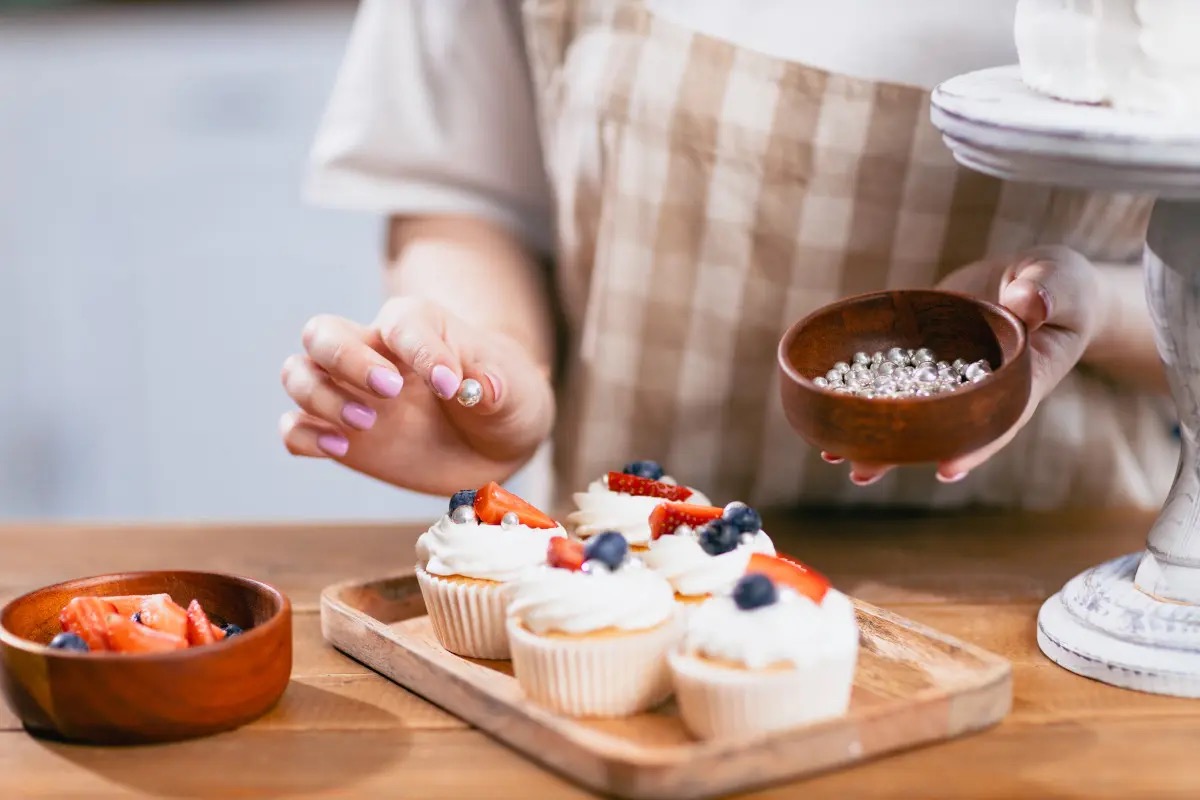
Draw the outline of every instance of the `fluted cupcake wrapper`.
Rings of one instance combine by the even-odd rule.
[[[505,623],[508,600],[504,584],[497,582],[480,582],[455,580],[433,575],[418,566],[416,574],[425,604],[439,642],[450,652],[466,657],[492,659],[509,659],[510,653]]]
[[[645,711],[665,701],[671,695],[671,681],[666,654],[679,643],[683,633],[682,618],[677,614],[666,622],[649,630],[576,638],[546,637],[532,633],[513,618],[507,622],[515,676],[526,695],[532,700],[557,712],[578,717],[622,717]]]
[[[684,725],[694,736],[705,739],[749,736],[792,728],[844,714],[848,709],[856,662],[856,651],[841,657],[825,659],[814,665],[785,671],[741,670],[710,664],[691,656],[672,651],[669,656],[677,706]]]

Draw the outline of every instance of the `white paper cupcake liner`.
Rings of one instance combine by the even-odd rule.
[[[697,658],[674,651],[668,654],[677,706],[684,725],[695,736],[703,739],[742,737],[788,729],[844,714],[848,709],[857,656],[856,650],[841,657],[829,658],[810,666],[788,671],[761,671],[732,669],[707,663]]]
[[[438,640],[447,650],[460,656],[489,659],[509,659],[510,653],[505,623],[508,600],[503,583],[450,580],[429,573],[417,566],[416,574],[424,601]]]
[[[672,619],[650,630],[587,638],[544,637],[530,632],[513,619],[507,621],[514,673],[525,694],[533,701],[560,713],[578,717],[622,717],[645,711],[665,701],[671,695],[671,681],[666,654],[678,645],[683,633],[682,617],[677,613]]]

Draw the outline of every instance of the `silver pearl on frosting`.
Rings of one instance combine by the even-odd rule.
[[[464,524],[475,521],[476,517],[474,509],[471,504],[457,506],[451,513],[451,520],[457,524]]]
[[[483,393],[482,386],[479,381],[469,378],[463,380],[457,394],[457,399],[460,404],[465,407],[471,407],[476,405],[481,401]]]
[[[510,511],[503,514],[501,521],[501,526],[505,528],[510,528],[518,526],[520,523],[519,516],[514,512]]]

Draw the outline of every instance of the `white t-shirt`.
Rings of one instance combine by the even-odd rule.
[[[553,241],[550,207],[520,26],[519,0],[362,0],[345,59],[312,149],[306,195],[317,204],[389,214],[453,213],[480,216],[507,226],[533,248],[549,252]],[[679,25],[776,57],[866,79],[930,87],[963,71],[1016,62],[1013,29],[1015,0],[647,0],[648,10]]]

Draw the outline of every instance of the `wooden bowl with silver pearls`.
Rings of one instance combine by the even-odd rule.
[[[791,426],[812,446],[852,461],[883,464],[904,464],[944,461],[970,453],[1001,436],[1018,421],[1031,397],[1031,363],[1025,327],[1019,318],[1001,306],[961,294],[932,290],[894,290],[855,296],[827,305],[794,324],[782,338],[778,352],[783,407]],[[905,392],[885,388],[878,393],[863,385],[891,355],[905,377]],[[946,385],[914,391],[908,382],[922,367],[946,378]],[[918,364],[913,359],[928,358],[929,351],[946,362]],[[962,376],[950,386],[948,362],[956,362],[954,373]]]

